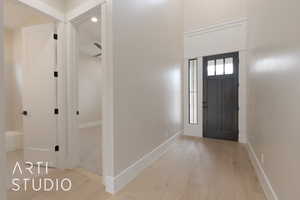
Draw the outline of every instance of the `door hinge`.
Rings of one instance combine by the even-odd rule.
[[[59,109],[57,108],[54,109],[54,114],[57,115],[59,114]]]
[[[53,36],[54,40],[58,40],[58,34],[54,33]]]
[[[59,152],[59,145],[56,145],[55,148],[55,152]]]
[[[58,76],[58,71],[54,71],[54,77],[57,78]]]

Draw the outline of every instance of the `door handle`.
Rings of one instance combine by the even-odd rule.
[[[27,116],[28,115],[28,111],[24,110],[22,113],[23,116]]]
[[[203,101],[203,108],[208,108],[208,102],[207,101]]]

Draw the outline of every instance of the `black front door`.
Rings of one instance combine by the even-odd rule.
[[[239,61],[238,59],[239,55],[238,52],[232,53],[203,57],[203,113],[203,123],[204,137],[211,138],[238,141],[238,114],[239,110],[238,95],[239,82],[238,77]]]

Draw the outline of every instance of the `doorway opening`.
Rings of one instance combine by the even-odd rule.
[[[5,132],[5,140],[7,156],[8,182],[8,188],[12,188],[12,179],[17,178],[22,181],[27,178],[31,179],[37,176],[43,176],[46,172],[46,165],[50,171],[57,167],[58,129],[58,119],[57,115],[58,109],[58,84],[56,75],[57,65],[57,20],[16,0],[6,0],[4,3],[4,22],[5,32],[4,36],[5,78]],[[24,169],[32,164],[32,173]],[[21,170],[14,171],[14,169],[18,164]],[[41,166],[40,171],[38,166]]]
[[[68,34],[68,74],[69,78],[68,85],[68,107],[69,145],[68,149],[70,159],[68,163],[69,168],[74,169],[78,169],[82,172],[87,173],[104,184],[103,180],[105,176],[103,170],[104,162],[103,155],[105,155],[104,148],[104,136],[102,119],[104,118],[103,107],[103,87],[103,77],[105,65],[104,29],[105,27],[104,22],[105,8],[103,4],[99,4],[71,19],[67,26]]]
[[[230,53],[203,57],[203,135],[207,138],[220,139],[238,141],[239,137],[239,66],[239,52]]]
[[[77,54],[76,58],[77,68],[77,89],[78,117],[77,124],[78,122],[79,146],[79,167],[100,176],[102,175],[102,95],[102,82],[101,78],[103,73],[102,67],[103,63],[103,48],[101,38],[101,7],[97,7],[89,12],[75,24],[77,32],[76,42],[77,44]]]

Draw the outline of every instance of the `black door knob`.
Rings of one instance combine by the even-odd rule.
[[[28,112],[24,110],[22,113],[22,115],[27,116],[28,114]]]
[[[208,102],[207,101],[203,101],[203,107],[204,109],[208,108]]]

